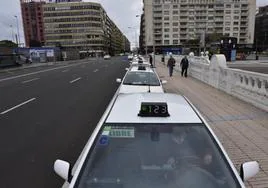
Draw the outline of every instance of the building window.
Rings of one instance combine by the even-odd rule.
[[[179,20],[179,16],[173,16],[173,20]]]
[[[169,34],[165,34],[164,37],[165,38],[169,38]]]
[[[178,34],[173,34],[173,38],[178,38]]]
[[[173,28],[173,32],[178,32],[178,28]]]
[[[235,4],[234,7],[236,8],[240,8],[240,5],[239,4]]]
[[[169,23],[165,22],[164,25],[165,26],[169,26]]]
[[[175,9],[173,12],[174,15],[177,15],[178,13],[177,9],[176,11]]]
[[[225,22],[225,23],[226,26],[230,26],[231,24],[231,22]]]
[[[234,16],[233,18],[236,20],[240,19],[239,18],[239,16]]]
[[[208,5],[208,8],[214,8],[214,5]]]
[[[239,14],[241,12],[238,10],[234,10],[234,14]]]
[[[230,27],[226,27],[225,30],[226,31],[230,31]]]
[[[239,22],[233,22],[233,25],[239,25]]]
[[[231,4],[226,4],[225,7],[227,8],[231,8]]]
[[[169,45],[169,40],[164,40],[164,44],[167,45]]]
[[[227,10],[226,9],[225,14],[231,14],[231,10]]]
[[[173,5],[173,9],[177,9],[178,7],[178,5]]]
[[[234,27],[233,30],[234,31],[238,31],[240,29],[238,27]]]
[[[178,40],[173,40],[173,44],[175,45],[178,44]]]
[[[167,21],[169,20],[169,17],[164,17],[164,20]]]
[[[164,11],[164,15],[169,15],[169,11]]]
[[[169,28],[165,28],[164,31],[165,32],[169,32],[171,30]]]
[[[170,5],[164,5],[164,9],[169,9],[170,7]]]
[[[173,26],[178,26],[178,22],[173,22]]]

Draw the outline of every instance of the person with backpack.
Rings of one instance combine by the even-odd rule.
[[[187,77],[187,70],[189,66],[189,62],[187,58],[187,56],[185,56],[181,61],[180,65],[181,69],[181,76],[183,76]]]
[[[173,74],[173,70],[176,62],[174,58],[173,58],[171,54],[170,57],[167,63],[167,67],[169,68],[169,75],[171,78]]]

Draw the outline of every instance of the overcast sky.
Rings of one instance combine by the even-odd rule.
[[[139,23],[140,19],[135,16],[142,14],[142,0],[85,0],[83,1],[97,2],[101,3],[111,19],[115,22],[120,29],[128,38],[133,44],[138,40],[139,30]],[[24,43],[23,28],[21,18],[20,5],[19,0],[0,0],[0,40],[6,40],[4,39],[12,40],[12,31],[17,34],[17,27],[15,15],[17,15],[19,19],[19,28],[21,41]],[[268,5],[268,0],[257,0],[257,6]],[[135,41],[135,31],[137,36]],[[129,29],[128,27],[132,27],[134,29]]]

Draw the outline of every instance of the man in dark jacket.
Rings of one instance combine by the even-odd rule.
[[[171,78],[173,73],[173,69],[174,67],[176,62],[174,58],[173,58],[171,54],[170,57],[168,61],[167,66],[169,69],[169,75]]]
[[[181,67],[181,76],[183,76],[187,77],[187,71],[189,64],[189,62],[186,55],[181,61],[180,65]]]
[[[153,58],[151,54],[149,56],[149,61],[152,68],[153,66]]]

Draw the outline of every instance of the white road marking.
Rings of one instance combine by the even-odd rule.
[[[70,70],[69,69],[61,71],[64,73],[64,72],[68,72]]]
[[[76,79],[69,82],[69,83],[73,83],[81,79],[81,77],[77,78]]]
[[[21,82],[23,84],[31,82],[37,80],[41,79],[39,78],[33,78],[35,79],[28,80]]]
[[[100,70],[96,69],[93,71],[94,73],[99,71]]]
[[[39,71],[25,74],[20,75],[6,78],[2,79],[0,79],[0,83],[1,82],[14,79],[27,76],[32,75],[38,74],[41,73],[50,71],[54,70],[61,69],[69,67],[76,66],[83,64],[85,64],[85,62],[81,63],[80,63],[69,65],[64,66],[48,69]]]
[[[15,109],[28,103],[32,101],[36,100],[36,98],[31,98],[33,99],[30,99],[20,104],[8,109],[9,110],[6,110],[0,113],[2,115],[3,115]]]

